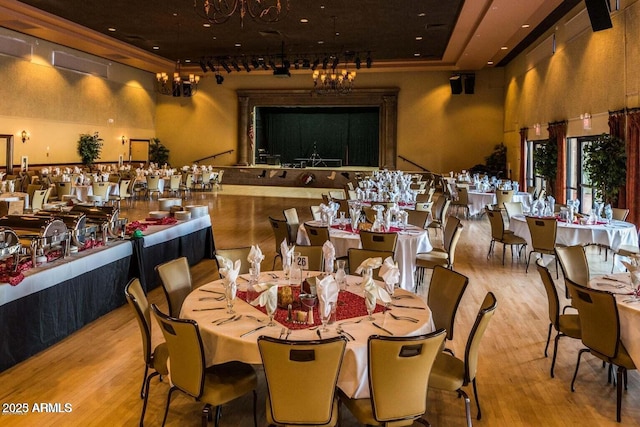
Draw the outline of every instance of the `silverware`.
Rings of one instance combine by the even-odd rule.
[[[385,332],[392,336],[395,335],[392,332],[381,326],[374,322],[372,322],[372,325]]]
[[[200,288],[198,288],[200,291],[212,293],[222,295],[224,296],[224,293],[219,291],[212,290]]]
[[[237,321],[241,319],[242,317],[242,315],[238,315],[240,316],[232,316],[232,318],[228,319],[218,323],[217,326],[219,326],[228,323]]]
[[[268,319],[261,319],[256,317],[252,315],[246,315],[246,317],[256,321],[260,323],[264,322]]]
[[[266,325],[262,325],[260,326],[255,328],[244,333],[240,335],[240,337],[244,337],[264,328],[268,326]]]
[[[619,289],[623,288],[627,285],[622,284],[608,283],[601,282],[597,282],[595,283],[599,286],[605,286],[614,288]]]
[[[338,326],[336,329],[336,332],[346,337],[347,339],[348,340],[355,341],[355,339],[351,334],[347,332],[339,325]]]
[[[267,273],[270,277],[274,279],[278,279],[278,275],[274,273]]]
[[[628,281],[622,280],[614,277],[608,276],[604,276],[603,278],[607,280],[618,282],[622,283],[626,285],[628,284]]]
[[[409,321],[414,323],[418,323],[419,321],[419,320],[412,317],[406,316],[399,316],[394,314],[390,311],[388,311],[389,315],[396,320],[404,320]]]
[[[216,310],[220,310],[226,308],[224,307],[210,307],[208,308],[196,308],[191,310],[194,311],[203,311]]]
[[[345,321],[340,323],[339,325],[341,326],[347,324],[357,324],[361,322],[364,318],[360,318],[359,320],[353,321]]]
[[[410,306],[395,304],[394,305],[393,303],[389,305],[399,308],[416,309],[424,310],[426,308],[422,307],[414,306]]]
[[[226,298],[224,296],[221,296],[217,297],[202,297],[198,299],[199,301],[212,300],[221,301]]]
[[[215,324],[220,324],[221,322],[225,322],[229,320],[234,318],[235,316],[234,314],[234,316],[223,318],[217,319],[211,322]]]
[[[250,282],[249,280],[242,276],[238,276],[238,279],[240,279],[246,282]]]
[[[321,333],[319,329],[316,329],[316,332],[319,338],[322,339],[322,337]]]
[[[406,299],[411,299],[415,298],[411,295],[405,294],[401,294],[403,295],[396,295],[391,298],[395,300]]]
[[[277,338],[281,339],[284,334],[285,334],[286,328],[284,327],[282,327],[280,333],[279,337]]]
[[[291,329],[287,328],[286,337],[285,335],[285,340],[288,339],[288,338],[292,331]]]

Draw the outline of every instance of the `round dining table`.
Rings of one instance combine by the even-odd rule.
[[[417,253],[423,253],[432,251],[433,249],[429,239],[428,231],[422,228],[412,225],[408,225],[405,229],[401,230],[393,226],[390,230],[398,232],[398,239],[396,245],[394,256],[395,261],[397,261],[401,276],[400,281],[400,288],[407,290],[411,290],[415,289],[414,282],[415,262]],[[350,225],[346,226],[343,231],[336,225],[332,225],[329,230],[330,241],[334,244],[336,257],[347,257],[349,248],[362,248],[359,232],[353,232]],[[300,224],[297,236],[296,243],[300,245],[309,245],[310,243],[304,224]],[[313,220],[306,223],[315,226],[322,226],[322,222]]]
[[[329,331],[322,331],[318,315],[317,304],[314,308],[314,324],[287,322],[288,309],[278,308],[275,315],[275,326],[267,326],[268,318],[263,308],[254,306],[245,301],[249,275],[240,275],[237,281],[239,290],[233,304],[234,315],[227,313],[227,305],[224,296],[224,280],[216,280],[193,290],[186,298],[181,309],[181,317],[195,320],[198,324],[204,347],[206,365],[237,361],[253,364],[262,364],[257,342],[260,335],[285,338],[289,340],[314,340],[333,337],[342,334],[348,339],[337,385],[350,397],[359,398],[369,397],[367,362],[367,338],[372,335],[414,336],[431,332],[435,330],[430,309],[422,298],[412,293],[399,289],[395,291],[391,306],[386,310],[379,302],[373,314],[373,321],[368,320],[363,296],[364,292],[360,276],[348,275],[346,289],[339,292],[336,311],[336,322],[327,326]],[[282,271],[261,272],[260,283],[276,284],[282,288],[290,285]],[[294,298],[292,305],[293,318],[303,310],[297,298],[300,286],[290,286]],[[304,272],[306,278],[322,274],[318,272]],[[339,334],[338,327],[345,331]]]
[[[496,204],[497,199],[495,192],[482,192],[472,190],[468,192],[469,208],[469,216],[474,216],[484,212],[485,206]],[[512,200],[514,202],[518,202],[522,203],[523,209],[527,213],[530,209],[533,201],[532,194],[525,192],[519,192],[513,195]]]
[[[556,243],[567,246],[596,244],[606,246],[614,250],[624,245],[638,246],[638,236],[636,228],[634,224],[622,221],[613,220],[609,223],[588,224],[570,223],[558,221],[556,239]],[[510,218],[509,229],[519,236],[525,239],[531,248],[531,239],[525,215],[515,215]]]

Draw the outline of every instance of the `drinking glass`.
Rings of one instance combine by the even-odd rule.
[[[328,323],[334,311],[334,303],[330,301],[329,305],[330,309],[325,311],[325,307],[321,307],[321,316],[322,326],[321,331],[324,332],[328,332],[329,330],[327,326]]]
[[[345,230],[346,226],[346,223],[345,212],[340,212],[340,216],[338,224],[340,230]]]
[[[376,304],[376,300],[373,298],[367,298],[365,295],[365,303],[367,311],[369,321],[374,321],[373,314]]]
[[[233,309],[234,300],[236,295],[237,287],[236,281],[232,281],[225,285],[225,294],[227,305],[227,313],[230,314],[235,314],[235,311]]]
[[[316,305],[317,299],[316,295],[310,294],[300,294],[299,298],[301,303],[307,310],[311,315],[310,317],[308,314],[308,323],[313,324],[313,307]]]
[[[269,322],[266,326],[275,326],[276,324],[273,319],[274,319],[274,315],[277,307],[277,304],[272,304],[266,303],[265,306],[267,313],[269,317]]]
[[[346,268],[346,260],[336,260],[336,265],[335,280],[337,281],[340,290],[345,290],[346,286],[347,286],[346,275],[345,266]]]
[[[246,300],[249,304],[258,297],[259,293],[255,290],[254,286],[259,282],[260,270],[252,267],[249,270],[249,282],[246,289]]]

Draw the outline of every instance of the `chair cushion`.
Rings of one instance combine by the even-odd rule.
[[[336,394],[332,410],[331,419],[327,424],[323,424],[323,426],[330,427],[337,425],[338,419],[338,414],[340,402],[339,403],[338,398]],[[271,404],[269,395],[267,393],[266,400],[266,418],[268,425],[282,425],[275,422],[272,417],[271,408]],[[304,419],[304,405],[300,405],[300,414],[301,419]],[[300,427],[305,426],[305,424],[294,424],[295,426]]]
[[[153,369],[161,375],[165,376],[169,374],[167,362],[169,355],[168,347],[166,343],[162,343],[155,347],[152,358],[153,362]]]
[[[200,400],[213,406],[221,405],[233,400],[257,388],[257,376],[254,369],[250,365],[239,362],[229,362],[210,367],[206,370],[206,374],[204,389]]]
[[[568,336],[573,338],[580,339],[581,337],[581,328],[578,314],[563,314],[559,316],[559,331]]]
[[[464,362],[461,360],[444,352],[437,355],[429,379],[429,387],[442,390],[451,391],[455,391],[461,388],[464,384]]]
[[[623,256],[631,256],[636,255],[640,253],[640,249],[636,246],[628,245],[623,245],[618,248],[617,254]]]
[[[421,253],[416,255],[416,267],[427,268],[433,268],[437,265],[448,266],[449,264],[449,260],[448,253],[443,250],[439,248],[436,248],[430,252],[426,253]]]
[[[502,240],[503,244],[510,245],[526,245],[527,243],[525,239],[512,233],[505,233]]]
[[[380,426],[382,424],[375,419],[373,413],[371,399],[367,398],[359,399],[354,399],[348,397],[339,389],[340,399],[358,421],[358,424],[372,426]],[[387,422],[384,425],[389,427],[402,426],[408,426],[413,425],[415,419],[410,419],[408,420],[403,420]]]

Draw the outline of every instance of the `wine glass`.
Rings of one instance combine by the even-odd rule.
[[[376,299],[374,298],[370,298],[369,296],[365,296],[365,303],[367,311],[369,321],[374,321],[373,314],[374,311],[376,306]]]
[[[346,227],[346,223],[345,212],[343,211],[339,212],[340,216],[338,224],[340,230],[344,231]]]
[[[225,294],[227,306],[227,314],[235,314],[235,311],[233,310],[234,300],[236,296],[237,286],[236,281],[230,281],[225,287]]]
[[[277,303],[273,303],[267,302],[265,305],[266,310],[269,317],[269,321],[267,325],[268,326],[275,326],[276,324],[274,321],[274,315],[277,307]]]
[[[316,295],[310,294],[301,293],[299,297],[301,304],[307,309],[308,313],[313,313],[313,307],[316,305],[317,299]],[[306,323],[313,323],[313,319],[312,315],[308,317],[308,322]]]
[[[346,268],[346,260],[336,260],[336,266],[335,279],[337,282],[340,290],[345,290],[346,286],[347,286],[346,275],[345,266]]]
[[[334,309],[334,305],[333,301],[328,303],[329,307],[329,311],[328,309],[327,311],[325,307],[321,307],[321,311],[320,315],[321,315],[322,326],[321,331],[324,332],[328,332],[329,330],[327,326],[328,323],[331,318]]]

